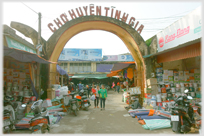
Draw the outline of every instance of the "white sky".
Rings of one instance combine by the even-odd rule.
[[[57,2],[35,1],[28,1],[30,2],[23,1],[23,3],[20,1],[15,2],[13,1],[2,1],[2,16],[1,14],[2,24],[10,25],[11,21],[19,22],[27,25],[33,28],[38,32],[38,15],[34,12],[31,9],[37,12],[41,12],[42,16],[42,36],[46,41],[53,34],[47,26],[49,22],[54,24],[54,19],[59,18],[62,13],[65,13],[70,17],[68,14],[68,10],[74,9],[77,15],[75,8],[86,6],[89,8],[89,4],[94,4],[94,7],[101,6],[102,10],[102,15],[105,16],[105,12],[104,7],[109,7],[114,6],[116,10],[120,10],[123,15],[124,12],[129,14],[128,18],[135,17],[137,21],[144,25],[144,28],[141,35],[145,41],[150,38],[183,16],[194,10],[202,4],[200,1],[191,1],[186,1],[174,2],[176,1],[170,2],[171,1],[165,2],[160,1],[156,2],[152,2],[148,1],[144,2],[135,2],[131,1],[123,2],[113,2],[115,1],[107,2],[95,2],[91,1],[85,2],[72,2],[74,1],[67,2],[61,1]],[[93,30],[95,31],[90,31],[82,32],[76,35],[66,44],[65,48],[102,48],[103,52],[103,55],[115,55],[129,52],[127,48],[120,38],[113,34],[105,31]],[[25,39],[32,43],[30,39],[24,36],[17,32],[21,36]],[[31,8],[30,9],[24,5],[25,4]],[[166,18],[164,17],[171,17],[172,18]]]

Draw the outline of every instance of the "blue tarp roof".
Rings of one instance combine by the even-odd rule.
[[[69,77],[66,71],[63,69],[58,65],[57,66],[57,71],[58,71],[60,75],[67,75],[67,77]]]
[[[113,67],[113,64],[97,64],[96,67],[97,67],[96,72],[110,72]]]

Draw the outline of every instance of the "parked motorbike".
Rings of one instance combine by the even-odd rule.
[[[193,114],[194,114],[193,108],[190,104],[189,100],[194,99],[190,96],[185,95],[183,96],[179,96],[175,101],[175,103],[172,109],[171,114],[171,127],[173,132],[180,133],[187,133],[192,130],[190,128],[195,126],[195,122]],[[186,95],[188,91],[187,89],[184,91]]]
[[[72,99],[69,99],[67,106],[66,104],[64,104],[68,107],[67,111],[69,114],[72,110],[74,112],[75,116],[77,116],[77,112],[79,109],[78,102],[76,98],[74,98],[74,95],[77,93],[73,92],[70,92],[72,93],[68,94],[72,96]]]
[[[50,127],[49,114],[46,108],[42,107],[43,99],[42,101],[41,99],[37,101],[32,104],[30,112],[33,111],[34,113],[34,118],[33,118],[29,121],[30,125],[30,128],[29,128],[32,132],[32,134],[40,134],[45,133],[46,128],[47,129],[49,133]]]
[[[87,97],[86,95],[86,91],[82,90],[81,90],[79,94],[80,97],[81,95],[81,108],[86,110],[87,111],[88,111],[88,107],[90,107],[91,106],[90,101]],[[90,94],[91,94],[91,93],[90,92]]]
[[[4,133],[9,132],[15,129],[16,118],[16,114],[12,104],[11,102],[13,99],[13,97],[8,95],[4,97],[4,103],[3,118],[3,131]]]

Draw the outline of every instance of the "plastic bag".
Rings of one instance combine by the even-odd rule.
[[[93,95],[89,98],[93,101],[95,100],[95,95]]]

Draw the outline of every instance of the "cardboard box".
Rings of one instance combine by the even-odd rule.
[[[47,89],[47,98],[52,99],[56,98],[55,97],[55,90],[53,89]]]
[[[184,72],[184,76],[189,76],[189,71],[185,70]]]
[[[163,68],[161,66],[160,68],[156,68],[156,73],[162,73],[163,72]]]
[[[29,113],[31,109],[32,104],[27,104],[26,108],[25,109],[25,113]]]
[[[184,72],[182,71],[177,71],[179,72],[179,76],[184,76]]]
[[[7,69],[7,76],[13,76],[13,69]]]
[[[157,84],[157,78],[151,78],[147,79],[147,86],[149,86]]]
[[[168,76],[173,76],[173,70],[168,70]]]
[[[200,69],[192,69],[191,68],[190,73],[200,73]]]
[[[7,82],[13,82],[13,76],[7,76]]]
[[[184,81],[184,76],[179,76],[179,81]]]
[[[179,81],[179,76],[174,76],[174,81]]]
[[[151,93],[151,88],[144,88],[144,93]]]
[[[174,76],[179,76],[179,72],[177,71],[172,71],[174,72],[173,75]]]
[[[175,80],[174,79],[174,77],[172,76],[168,76],[168,80],[171,81]]]
[[[189,75],[185,75],[184,77],[184,81],[190,81],[190,79]]]

